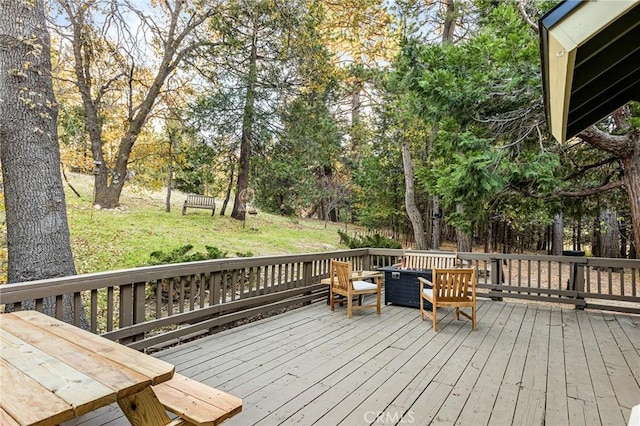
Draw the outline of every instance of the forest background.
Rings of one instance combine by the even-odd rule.
[[[219,201],[218,213],[244,222],[248,205],[239,195],[249,189],[255,194],[250,203],[262,211],[291,218],[304,217],[389,230],[396,236],[412,234],[415,248],[440,248],[445,240],[454,241],[459,251],[470,251],[475,244],[487,251],[542,251],[560,253],[564,247],[608,257],[637,257],[633,241],[631,204],[622,184],[622,160],[578,137],[561,145],[549,135],[544,118],[537,19],[557,1],[420,0],[278,1],[273,0],[211,1],[104,1],[50,0],[47,5],[51,40],[52,76],[59,114],[57,122],[63,171],[85,174],[93,178],[92,204],[108,210],[120,206],[124,186],[133,184],[155,190],[166,188],[165,210],[171,209],[171,190],[215,196]],[[637,132],[640,108],[632,103],[598,125],[607,133]]]

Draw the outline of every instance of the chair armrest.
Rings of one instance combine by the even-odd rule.
[[[423,277],[418,277],[418,278],[420,285],[420,290],[421,292],[424,288],[424,286],[425,284],[429,286],[429,287],[433,287],[433,283],[429,280]]]

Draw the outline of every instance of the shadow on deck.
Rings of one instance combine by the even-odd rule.
[[[384,305],[380,317],[372,310],[356,312],[352,320],[346,319],[346,308],[338,308],[332,313],[324,303],[318,303],[159,352],[155,356],[176,365],[176,371],[242,398],[244,406],[241,413],[226,421],[223,425],[367,425],[374,424],[511,425],[626,425],[633,405],[640,404],[640,316],[568,309],[552,306],[482,300],[478,302],[478,331],[472,332],[468,320],[456,321],[452,311],[443,310],[439,317],[439,332],[433,332],[429,321],[420,321],[418,309]],[[117,406],[109,406],[67,424],[126,424]]]

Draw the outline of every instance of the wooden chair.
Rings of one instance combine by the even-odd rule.
[[[359,280],[354,280],[352,276],[350,263],[331,260],[330,287],[330,309],[334,312],[335,298],[336,295],[341,295],[345,297],[347,302],[347,314],[348,318],[352,318],[353,309],[376,308],[378,316],[380,314],[381,308],[381,283],[380,279],[376,279],[377,284]],[[353,307],[353,298],[357,296],[365,295],[368,294],[376,294],[376,304],[364,304]]]
[[[460,313],[472,321],[472,330],[476,331],[476,272],[474,268],[455,268],[453,269],[432,269],[432,282],[422,277],[418,278],[420,282],[420,304],[421,318],[423,321],[425,316],[432,319],[433,326],[433,330],[437,332],[436,321],[437,307],[456,307],[456,319],[460,320]],[[424,301],[431,303],[433,311],[429,311],[424,308]],[[460,308],[471,308],[471,314],[461,311]]]

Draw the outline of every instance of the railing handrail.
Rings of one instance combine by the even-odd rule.
[[[64,293],[72,293],[130,284],[144,281],[166,279],[189,275],[217,272],[233,269],[264,266],[288,262],[300,262],[329,259],[336,257],[353,257],[366,255],[369,249],[357,249],[289,255],[274,255],[249,257],[227,258],[141,267],[77,275],[16,283],[7,283],[0,286],[0,305],[19,302],[25,300],[56,296],[61,294],[60,287],[64,287]]]
[[[16,283],[7,283],[0,286],[0,305],[19,302],[24,300],[61,295],[59,287],[63,287],[66,293],[99,289],[108,286],[125,285],[143,281],[172,278],[187,275],[216,272],[232,269],[263,266],[281,263],[285,261],[300,262],[341,257],[354,257],[366,255],[401,256],[404,250],[398,249],[365,248],[358,249],[288,255],[276,255],[219,259],[123,269]],[[612,258],[582,257],[547,255],[532,255],[466,252],[456,252],[461,260],[491,261],[496,259],[507,260],[530,260],[550,262],[586,264],[596,267],[639,268],[640,260],[635,260]]]

